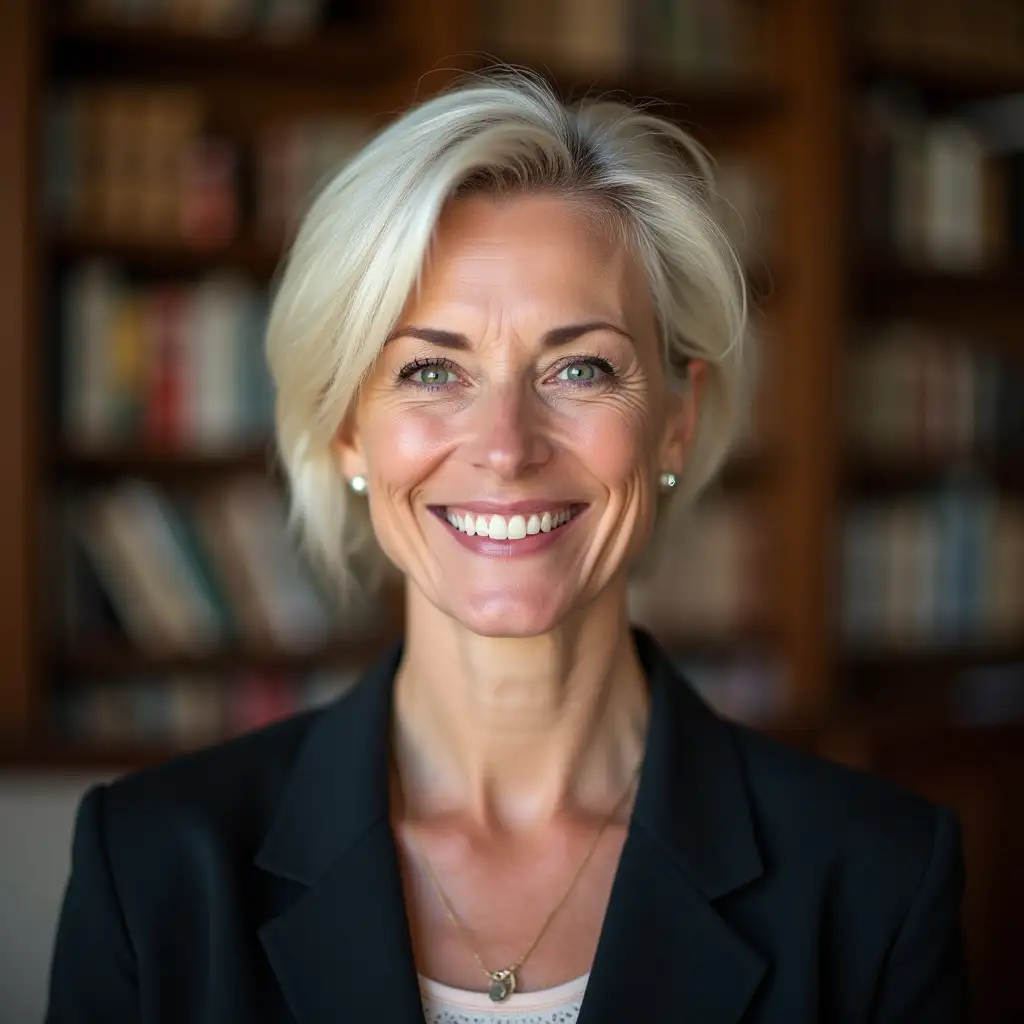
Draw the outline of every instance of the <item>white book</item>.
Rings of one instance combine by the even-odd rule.
[[[90,262],[75,269],[65,283],[62,299],[63,330],[62,335],[62,382],[63,428],[65,436],[73,446],[86,448],[100,447],[110,441],[114,425],[113,360],[113,326],[121,296],[120,284],[112,269],[104,263]]]
[[[872,508],[860,506],[850,509],[845,516],[842,537],[842,590],[841,623],[844,640],[850,647],[863,648],[877,642],[880,633],[881,579],[877,555],[879,533],[877,512]]]
[[[984,257],[984,198],[983,179],[984,149],[975,134],[962,122],[947,120],[931,124],[926,132],[924,245],[928,257],[936,266],[960,271],[980,267]]]
[[[162,500],[150,486],[137,481],[130,481],[98,499],[102,514],[121,541],[131,560],[135,577],[148,594],[159,614],[162,637],[157,640],[169,649],[195,652],[207,650],[223,638],[223,625],[218,611],[199,582],[175,534]]]
[[[199,284],[193,293],[189,316],[189,325],[186,349],[189,368],[187,389],[191,392],[190,431],[193,447],[205,451],[222,451],[238,443],[244,424],[244,364],[240,347],[245,337],[244,319],[253,300],[251,288],[241,279],[228,275],[218,275]]]
[[[225,493],[222,506],[225,524],[230,531],[254,581],[257,596],[274,642],[284,648],[305,649],[325,642],[337,630],[333,616],[306,573],[287,528],[287,516],[282,495],[265,481],[256,479],[234,482]]]
[[[78,501],[67,516],[67,522],[81,546],[128,636],[142,649],[157,651],[165,648],[168,637],[167,627],[160,589],[146,569],[144,552],[141,557],[130,536],[121,529],[108,501],[93,497]]]

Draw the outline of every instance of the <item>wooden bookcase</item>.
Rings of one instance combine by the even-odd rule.
[[[1013,883],[1012,856],[1024,856],[1024,840],[1011,809],[1020,789],[1002,784],[1015,772],[1023,776],[1024,729],[970,730],[951,725],[936,682],[983,663],[1024,662],[1024,633],[1006,643],[921,653],[850,655],[840,642],[840,536],[844,510],[852,500],[929,487],[949,468],[940,460],[877,464],[846,451],[841,417],[843,361],[858,323],[868,317],[905,316],[987,333],[1021,356],[1018,298],[1024,279],[1018,266],[1000,265],[975,274],[940,271],[858,253],[851,243],[850,107],[860,88],[883,79],[914,87],[939,105],[1024,90],[1024,65],[989,68],[937,59],[873,53],[857,40],[854,0],[743,0],[769,11],[760,21],[766,65],[755,75],[709,80],[638,69],[609,76],[575,74],[548,63],[545,70],[569,93],[593,87],[661,98],[717,152],[722,149],[752,153],[772,171],[779,220],[770,261],[752,267],[757,326],[766,328],[766,453],[729,466],[723,487],[757,495],[772,549],[771,606],[775,616],[757,639],[774,647],[787,667],[787,688],[776,728],[784,736],[833,757],[884,773],[958,807],[968,832],[968,858],[984,876],[969,889],[969,921],[985,1020],[1021,1007],[1009,966],[991,953],[1009,934],[1013,906],[1024,917],[1022,886]],[[125,474],[192,482],[267,465],[264,445],[217,458],[123,450],[87,455],[48,448],[43,395],[50,368],[44,336],[52,279],[61,266],[96,255],[155,274],[194,274],[227,266],[262,281],[270,280],[281,252],[276,246],[248,237],[202,251],[175,243],[127,242],[87,231],[51,233],[42,221],[40,196],[41,119],[47,86],[56,74],[93,80],[114,74],[126,80],[186,82],[206,91],[241,120],[348,110],[383,116],[447,84],[459,71],[481,65],[479,6],[470,0],[392,1],[376,21],[349,32],[275,46],[252,38],[205,38],[91,24],[63,17],[59,5],[12,0],[0,6],[0,304],[0,565],[0,613],[6,626],[0,646],[0,764],[56,768],[133,767],[162,759],[160,749],[76,750],[57,742],[48,722],[46,684],[55,664],[118,676],[140,669],[196,667],[195,658],[147,659],[126,649],[54,650],[49,593],[41,569],[48,541],[44,521],[55,480],[103,481]],[[366,660],[380,644],[373,640],[297,658],[266,649],[222,653],[201,662],[213,672],[245,666],[299,669],[322,660]],[[1024,452],[983,467],[1002,491],[1024,492]],[[729,640],[697,636],[686,641],[691,648],[722,649]],[[871,678],[871,700],[857,683]]]
[[[948,98],[986,95],[1016,84],[1010,72],[945,72],[941,64],[883,59],[859,51],[850,27],[851,5],[803,0],[746,0],[771,12],[759,21],[766,61],[755,73],[716,79],[641,71],[585,76],[545,63],[545,70],[568,94],[592,87],[660,98],[716,152],[740,149],[770,168],[778,214],[772,254],[752,267],[757,325],[767,327],[765,393],[767,452],[729,467],[723,486],[757,492],[771,545],[773,621],[762,626],[787,667],[788,683],[778,725],[784,729],[819,729],[847,710],[844,680],[868,668],[845,659],[838,637],[838,542],[842,502],[853,494],[893,492],[943,470],[917,462],[885,467],[846,457],[839,418],[841,362],[852,323],[865,314],[899,313],[1014,329],[1011,298],[1021,275],[1008,266],[971,276],[852,259],[848,235],[849,99],[862,84],[884,74]],[[260,444],[225,456],[207,457],[118,448],[100,454],[48,449],[40,404],[50,368],[43,336],[52,279],[61,268],[94,255],[153,274],[194,274],[227,267],[264,282],[272,278],[281,248],[254,236],[203,249],[173,241],[132,241],[87,230],[47,230],[40,211],[40,137],[44,95],[53,78],[185,83],[208,92],[241,120],[346,110],[381,115],[446,84],[458,71],[480,65],[480,7],[466,0],[420,5],[395,0],[378,19],[350,31],[282,44],[247,36],[207,37],[84,21],[62,14],[62,5],[8,4],[4,36],[6,89],[4,201],[15,229],[0,244],[7,303],[3,413],[9,419],[0,450],[9,486],[4,537],[11,567],[0,590],[14,628],[4,646],[0,729],[17,744],[29,746],[47,734],[42,681],[49,663],[140,666],[146,659],[113,651],[50,651],[47,594],[39,572],[42,518],[55,481],[99,481],[132,474],[164,481],[196,481],[269,465],[268,448]],[[211,669],[236,663],[285,664],[273,651],[210,658]],[[879,657],[869,666],[872,674],[899,676],[909,659]],[[991,472],[1009,486],[1020,479],[1021,464],[1001,462]],[[983,662],[1009,653],[1000,648],[980,653]],[[975,651],[946,660],[964,665]],[[345,650],[333,648],[323,656],[343,659]]]

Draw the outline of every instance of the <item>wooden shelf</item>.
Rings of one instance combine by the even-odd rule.
[[[860,283],[863,290],[872,295],[888,295],[907,291],[940,293],[946,296],[952,288],[960,295],[1004,296],[1017,302],[1024,287],[1024,266],[1014,265],[960,271],[925,265],[904,265],[885,259],[875,261],[865,260],[860,269]]]
[[[584,73],[545,64],[539,69],[563,97],[570,101],[590,97],[620,98],[649,102],[651,111],[682,123],[705,117],[739,119],[759,118],[780,113],[786,109],[787,97],[785,92],[772,83],[739,76],[721,76],[673,69],[631,68],[605,73],[598,71]],[[500,58],[512,65],[536,67],[537,61],[515,59],[515,55],[502,53]],[[481,70],[490,64],[486,61],[478,61],[475,68]]]
[[[906,706],[878,705],[860,707],[840,728],[847,732],[859,732],[864,743],[875,748],[875,757],[931,760],[933,764],[947,760],[958,760],[965,755],[980,753],[1010,760],[1017,766],[1018,776],[1024,761],[1024,719],[1012,719],[992,724],[972,724],[955,720],[940,708],[922,715],[920,705]]]
[[[858,723],[870,723],[872,730],[903,737],[905,743],[924,733],[988,730],[1024,718],[1024,640],[995,644],[967,644],[931,649],[850,653],[840,667],[839,678],[842,686],[836,725],[843,729]],[[969,678],[971,673],[989,671],[998,674],[991,683]]]
[[[53,737],[47,737],[39,740],[7,745],[0,742],[0,770],[23,772],[116,774],[156,765],[188,752],[188,748],[164,748],[151,745],[127,746],[93,746]]]
[[[906,318],[990,340],[1007,353],[1022,353],[1019,302],[1024,289],[1024,267],[1002,267],[973,272],[954,272],[934,268],[905,266],[880,261],[861,267],[860,274],[855,274],[851,289],[855,316]]]
[[[1013,493],[1024,492],[1024,459],[991,458],[978,456],[958,457],[951,456],[947,459],[903,458],[869,458],[857,457],[847,462],[845,469],[845,484],[847,491],[858,497],[880,497],[912,491],[937,488],[968,476],[989,484],[999,490]]]
[[[203,482],[231,475],[253,474],[274,475],[277,471],[273,447],[269,440],[263,444],[248,446],[238,450],[205,454],[183,451],[163,451],[132,447],[116,448],[100,452],[62,450],[52,459],[52,469],[62,480],[79,482],[106,481],[121,477],[140,477],[164,481],[188,481]]]
[[[235,270],[263,282],[271,280],[283,256],[283,244],[273,244],[252,238],[241,238],[228,244],[205,247],[178,240],[116,238],[100,234],[75,232],[55,235],[50,239],[50,254],[59,265],[87,259],[103,259],[149,273],[181,275],[191,275],[217,270]]]
[[[927,691],[938,692],[965,673],[975,669],[1002,666],[1018,667],[1024,679],[1024,639],[1002,643],[964,641],[960,644],[937,647],[906,647],[877,650],[847,651],[841,667],[843,673],[859,690],[884,691],[894,685],[907,692],[923,688]]]
[[[111,642],[61,652],[56,667],[62,677],[72,679],[104,678],[128,680],[170,672],[227,673],[253,670],[302,673],[332,666],[358,666],[371,664],[394,642],[395,630],[362,639],[334,641],[305,650],[294,650],[256,646],[238,646],[196,653],[180,653],[154,654],[141,651],[127,643]]]
[[[927,99],[942,103],[959,103],[1024,91],[1024,69],[1003,69],[979,66],[929,58],[868,55],[861,60],[856,70],[862,84],[889,81],[913,86]]]
[[[141,77],[186,77],[191,81],[204,78],[233,79],[246,76],[264,82],[282,78],[311,85],[362,84],[368,79],[384,80],[393,76],[397,67],[403,66],[406,58],[388,25],[322,27],[306,38],[277,40],[252,34],[233,36],[205,35],[152,27],[137,27],[71,18],[59,20],[50,29],[52,71],[57,75],[110,75],[112,68],[119,74]]]

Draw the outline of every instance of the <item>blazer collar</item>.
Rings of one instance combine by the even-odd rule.
[[[726,924],[711,902],[755,880],[763,872],[742,765],[731,730],[702,703],[652,638],[638,630],[634,639],[651,688],[651,714],[638,794],[598,947],[579,1024],[608,1024],[630,1018],[641,1006],[646,1019],[672,1018],[682,1012],[709,1024],[736,1024],[755,993],[766,967],[762,958]],[[392,684],[402,653],[399,645],[368,673],[353,690],[318,717],[300,751],[279,809],[255,861],[259,868],[302,885],[298,899],[259,930],[262,941],[295,1016],[303,1024],[332,1024],[348,1018],[422,1023],[422,1013],[396,849],[389,824],[388,767]]]

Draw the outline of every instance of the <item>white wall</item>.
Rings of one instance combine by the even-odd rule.
[[[45,1010],[49,965],[57,917],[69,868],[72,827],[78,802],[89,786],[107,777],[53,773],[39,774],[0,773],[0,1020],[5,1024],[40,1024]]]

